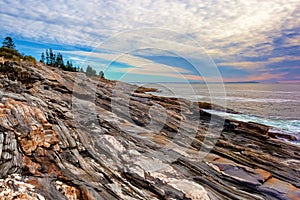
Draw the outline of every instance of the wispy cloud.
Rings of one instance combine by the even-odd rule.
[[[231,62],[221,62],[217,64],[220,66],[228,66],[240,69],[254,70],[259,69],[263,69],[267,68],[268,65],[275,63],[279,63],[285,61],[300,61],[300,56],[283,56],[281,57],[273,57],[268,59],[264,61],[249,61]]]
[[[282,29],[292,29],[300,25],[299,14],[296,12],[299,5],[299,1],[291,0],[283,1],[279,0],[267,1],[246,0],[236,1],[232,0],[226,1],[204,1],[196,2],[191,0],[187,1],[137,1],[118,0],[114,1],[91,1],[87,2],[71,0],[62,0],[58,2],[51,0],[42,3],[37,1],[29,0],[27,1],[0,1],[0,7],[3,8],[0,15],[2,23],[6,25],[1,27],[2,32],[18,34],[26,38],[43,39],[72,44],[80,44],[92,46],[99,43],[115,34],[122,31],[133,30],[147,27],[156,28],[165,28],[173,31],[181,35],[188,34],[209,50],[217,49],[222,49],[231,44],[237,44],[233,49],[246,50],[248,46],[254,47],[258,44],[268,42],[272,44],[272,38],[280,36]],[[178,42],[183,42],[185,39],[178,38]],[[163,39],[169,39],[165,35]]]
[[[280,73],[276,74],[266,73],[262,73],[264,74],[255,75],[251,75],[243,77],[225,78],[224,79],[225,82],[236,82],[253,81],[270,81],[279,80],[283,78],[287,73]]]
[[[92,52],[78,51],[65,51],[65,53],[72,54],[79,56],[85,56],[85,61],[83,62],[90,63],[90,59],[92,60],[96,58],[106,61],[107,65],[104,66],[104,70],[112,72],[119,72],[123,74],[129,73],[134,74],[142,75],[163,76],[172,77],[182,79],[202,80],[200,76],[193,75],[191,71],[182,68],[156,63],[148,59],[128,54],[112,54]],[[114,67],[116,62],[126,64],[127,67]]]
[[[287,51],[278,49],[299,46],[299,36],[298,31],[300,27],[300,5],[299,0],[265,0],[261,1],[253,0],[233,0],[199,1],[189,0],[185,1],[149,0],[144,1],[122,0],[109,1],[101,0],[86,1],[66,0],[50,0],[42,2],[33,0],[16,0],[14,1],[0,1],[0,19],[1,17],[0,36],[10,35],[17,38],[47,43],[56,43],[64,45],[72,45],[85,46],[93,48],[109,49],[115,52],[130,54],[129,50],[136,50],[149,47],[175,52],[179,56],[190,59],[210,59],[209,57],[219,61],[219,64],[243,70],[254,71],[259,68],[264,68],[271,64],[283,61],[271,59],[278,57],[289,59]],[[131,59],[127,56],[117,58],[133,65],[145,65],[133,70],[146,70],[148,66],[161,70],[167,67],[138,58]],[[248,57],[260,57],[262,61],[253,61]],[[189,73],[177,68],[181,74]],[[102,59],[112,60],[106,55]]]
[[[285,47],[296,46],[300,46],[300,32],[299,35],[294,35],[296,36],[290,37],[285,39],[284,44]]]

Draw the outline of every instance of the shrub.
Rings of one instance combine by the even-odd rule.
[[[36,59],[34,57],[30,56],[24,56],[23,59],[25,61],[36,63]]]
[[[1,47],[0,50],[0,58],[2,55],[5,59],[9,59],[13,60],[18,61],[24,57],[17,51],[17,50],[5,47]]]

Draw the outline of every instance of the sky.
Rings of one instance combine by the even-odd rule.
[[[85,68],[89,64],[98,71],[103,70],[107,78],[131,82],[173,81],[238,82],[250,81],[265,82],[300,83],[300,0],[216,0],[204,1],[186,0],[182,1],[150,0],[137,1],[129,0],[95,0],[91,1],[57,0],[40,1],[36,0],[0,0],[0,38],[12,37],[19,51],[39,59],[41,52],[50,47],[56,52],[61,52],[64,56],[65,60],[69,59],[77,66]]]

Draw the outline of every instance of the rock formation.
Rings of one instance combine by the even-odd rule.
[[[269,127],[253,123],[245,123],[215,116],[201,110],[201,104],[182,99],[158,97],[144,92],[153,90],[115,81],[103,79],[97,81],[87,78],[84,74],[64,71],[39,64],[7,62],[0,65],[0,199],[150,199],[199,199],[203,200],[228,199],[244,200],[255,199],[300,199],[300,147],[276,138],[278,135],[269,133]]]

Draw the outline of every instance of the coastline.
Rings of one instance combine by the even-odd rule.
[[[300,92],[296,85],[277,84],[276,88],[273,84],[266,83],[244,84],[222,84],[224,88],[224,94],[211,88],[210,89],[204,85],[174,84],[149,84],[150,88],[156,86],[159,92],[153,92],[154,95],[171,97],[186,98],[194,102],[201,101],[202,106],[199,106],[211,113],[235,120],[246,122],[253,122],[263,124],[272,127],[277,131],[285,132],[285,134],[293,135],[299,139],[300,133],[300,119],[298,113],[300,106],[298,99],[300,98]],[[214,102],[218,104],[219,99],[225,99],[226,102],[220,100],[220,102],[226,109],[216,105],[210,106],[211,102]],[[182,91],[183,95],[179,92]]]
[[[39,64],[21,63],[8,62],[0,65],[1,83],[1,118],[0,147],[2,158],[0,169],[0,189],[14,193],[21,192],[20,188],[11,187],[5,182],[22,183],[27,194],[38,194],[48,199],[70,198],[75,197],[86,199],[124,199],[128,198],[139,199],[263,199],[267,198],[280,199],[296,199],[300,197],[300,153],[300,147],[275,138],[279,135],[269,133],[270,127],[228,119],[211,114],[203,109],[212,106],[207,104],[194,102],[184,99],[161,97],[146,93],[153,90],[120,82],[107,80],[92,80],[80,73],[66,72]],[[11,71],[3,70],[4,66],[10,67]],[[16,80],[10,79],[12,73]],[[27,78],[23,80],[24,72]]]

